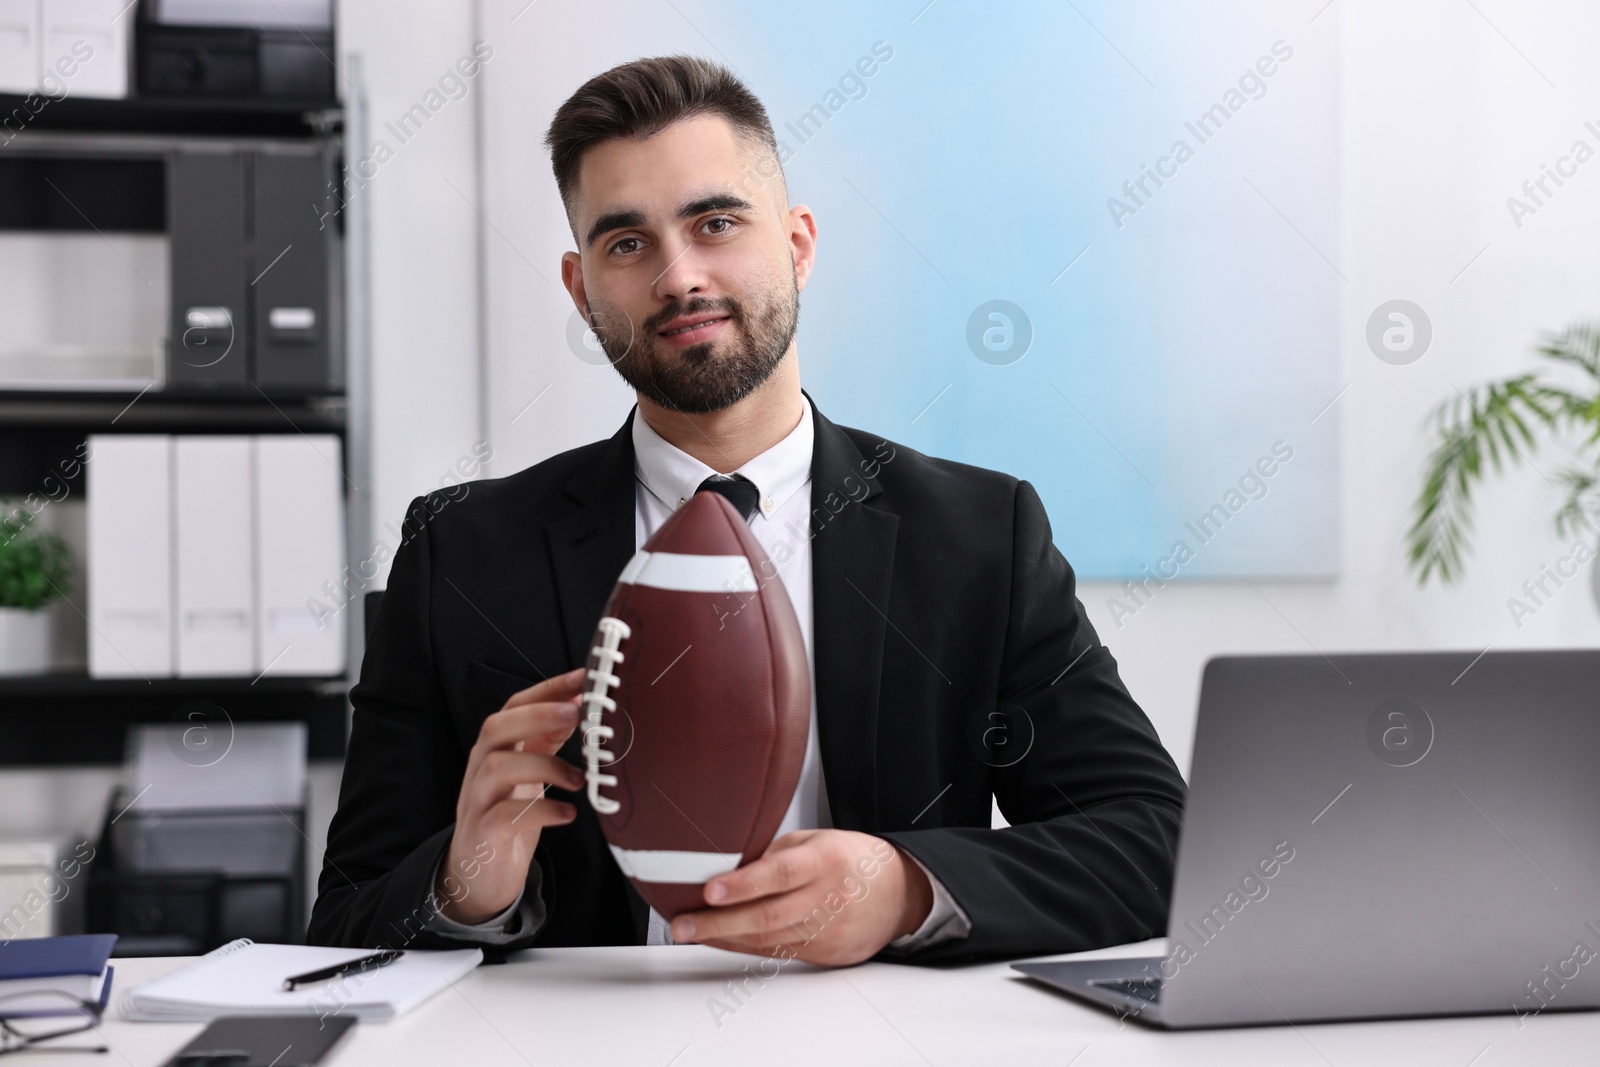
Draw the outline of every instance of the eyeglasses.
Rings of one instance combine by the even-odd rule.
[[[48,1052],[108,1052],[107,1046],[45,1046],[44,1042],[96,1029],[101,1021],[100,1005],[57,990],[43,990],[0,997],[0,1055],[23,1051]]]

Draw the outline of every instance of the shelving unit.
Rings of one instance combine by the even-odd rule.
[[[152,98],[96,99],[70,96],[48,102],[34,114],[22,95],[0,93],[0,115],[31,114],[26,129],[139,134],[190,134],[235,136],[308,137],[337,131],[344,120],[344,108],[330,107],[327,101],[282,99],[266,102],[247,100],[196,98]]]
[[[176,399],[154,389],[146,393],[29,392],[0,390],[0,426],[6,429],[59,427],[104,432],[108,426],[130,431],[180,430],[186,432],[271,432],[286,430],[338,433],[346,428],[346,402],[343,396],[316,397],[297,401],[212,397]]]
[[[6,765],[118,764],[124,757],[124,732],[129,723],[151,722],[202,723],[224,737],[231,723],[274,721],[304,721],[308,728],[308,756],[312,759],[339,759],[344,752],[348,682],[343,678],[322,679],[266,677],[254,682],[248,678],[190,679],[93,679],[80,672],[0,679],[0,748]]]
[[[344,233],[344,256],[331,283],[339,287],[345,315],[337,321],[345,376],[342,389],[296,395],[293,390],[222,390],[214,393],[164,388],[96,390],[0,388],[0,497],[41,493],[41,482],[92,433],[339,434],[344,444],[346,482],[369,487],[366,397],[364,204],[344,203],[338,222]],[[82,670],[24,677],[0,677],[0,766],[118,763],[123,759],[126,727],[132,723],[180,721],[200,706],[211,723],[296,720],[308,724],[311,759],[338,759],[344,751],[348,719],[348,689],[359,666],[362,643],[360,603],[354,603],[338,616],[349,636],[349,676],[334,678],[263,677],[94,679]],[[175,144],[202,141],[233,144],[302,142],[342,154],[347,118],[360,122],[361,95],[354,91],[341,107],[322,101],[273,101],[66,98],[47,102],[17,134],[14,123],[0,139],[11,159],[58,144],[92,152],[96,143],[135,157],[144,148],[155,157]],[[346,499],[346,559],[355,559],[368,526],[366,490],[351,488]],[[22,96],[0,94],[0,116],[26,110]],[[81,474],[69,484],[67,499],[82,499],[85,478]],[[347,72],[359,78],[359,62]]]

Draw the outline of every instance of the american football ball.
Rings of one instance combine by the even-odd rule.
[[[676,511],[630,560],[618,580],[593,639],[580,709],[587,796],[619,865],[648,903],[665,918],[704,907],[703,884],[710,878],[759,858],[771,842],[796,789],[809,731],[809,671],[801,627],[778,573],[734,506],[715,492],[700,492]]]

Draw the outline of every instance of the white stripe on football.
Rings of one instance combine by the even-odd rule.
[[[700,884],[715,876],[736,869],[739,865],[742,854],[690,851],[650,850],[626,850],[610,844],[610,849],[623,873],[630,878],[653,883]]]
[[[748,560],[740,555],[695,555],[647,551],[641,550],[634,555],[619,577],[619,582],[675,591],[713,593],[756,592],[758,587]]]

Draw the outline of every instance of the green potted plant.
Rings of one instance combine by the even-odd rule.
[[[0,675],[43,673],[49,669],[51,657],[49,603],[66,595],[72,574],[72,551],[58,535],[30,530],[36,515],[24,506],[0,506]]]
[[[1433,576],[1449,585],[1461,577],[1472,530],[1473,490],[1491,474],[1527,461],[1545,440],[1564,444],[1569,454],[1560,467],[1542,472],[1563,494],[1553,520],[1558,534],[1582,538],[1571,553],[1578,563],[1586,563],[1596,555],[1594,519],[1600,515],[1600,324],[1574,325],[1559,335],[1547,335],[1534,351],[1549,364],[1511,377],[1462,390],[1436,407],[1427,420],[1436,442],[1425,464],[1423,485],[1414,506],[1414,521],[1407,536],[1409,563],[1423,585]]]

